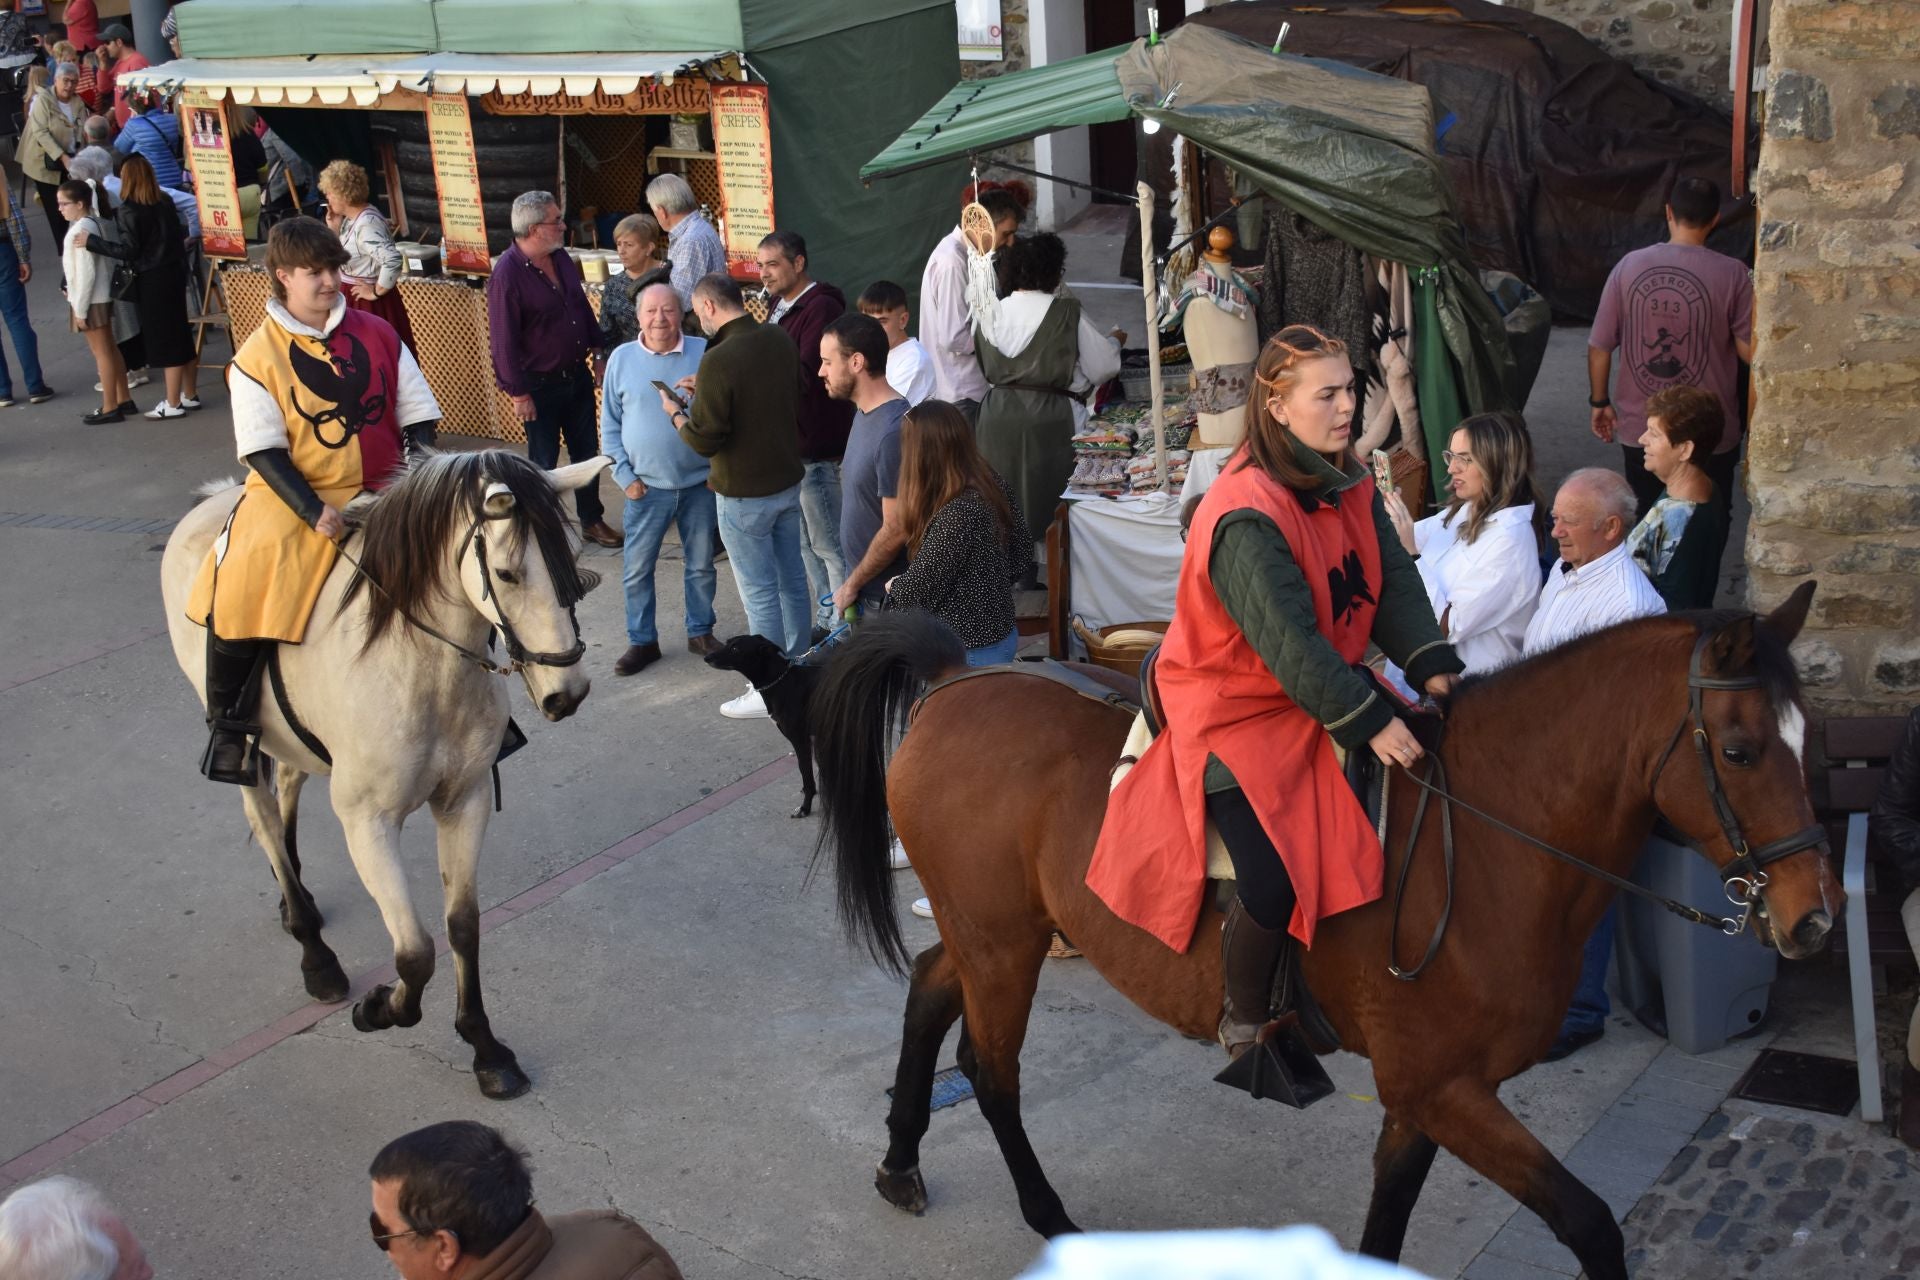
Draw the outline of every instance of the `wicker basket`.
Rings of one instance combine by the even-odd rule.
[[[1087,627],[1076,615],[1070,623],[1073,632],[1087,647],[1089,661],[1094,664],[1137,677],[1141,664],[1157,639],[1152,643],[1131,642],[1113,643],[1111,638],[1129,632],[1152,632],[1158,637],[1164,635],[1171,623],[1164,621],[1146,621],[1126,622],[1102,628],[1097,632]]]

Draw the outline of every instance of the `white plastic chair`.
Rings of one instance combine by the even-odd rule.
[[[1884,1117],[1867,914],[1866,862],[1868,819],[1865,813],[1854,812],[1848,816],[1843,867],[1843,888],[1847,896],[1846,915],[1849,980],[1859,1081],[1861,1117],[1867,1123],[1879,1123]]]

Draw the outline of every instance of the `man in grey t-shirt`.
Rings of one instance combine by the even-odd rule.
[[[858,599],[866,608],[877,608],[884,600],[886,583],[907,565],[904,530],[900,526],[897,500],[901,452],[900,423],[909,406],[885,379],[889,347],[885,329],[872,317],[848,311],[830,323],[821,338],[820,375],[833,399],[852,401],[856,410],[841,468],[840,536],[848,574],[833,596],[836,615]]]

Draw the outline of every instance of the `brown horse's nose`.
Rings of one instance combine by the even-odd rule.
[[[1792,930],[1791,936],[1796,956],[1806,956],[1815,953],[1824,943],[1832,927],[1832,919],[1824,909],[1815,909],[1807,914]]]

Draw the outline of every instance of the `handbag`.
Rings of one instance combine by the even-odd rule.
[[[137,274],[127,263],[116,261],[110,281],[110,297],[117,302],[134,302],[137,285]]]

